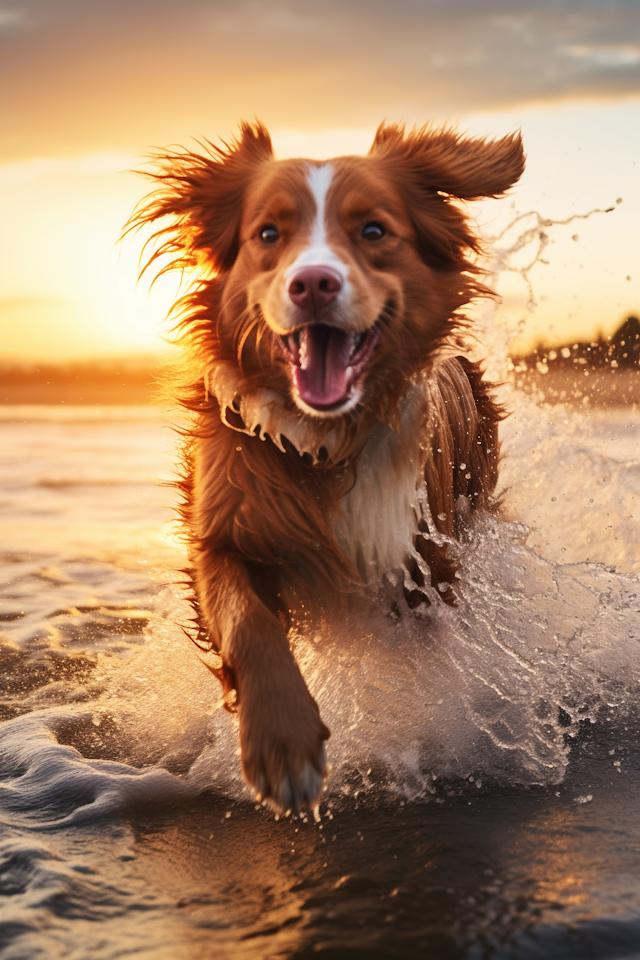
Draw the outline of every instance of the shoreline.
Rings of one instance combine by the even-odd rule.
[[[640,405],[640,369],[556,369],[549,367],[544,373],[533,367],[523,372],[516,368],[514,377],[509,381],[513,387],[548,404],[566,404],[572,406],[601,407],[624,407]],[[0,408],[24,406],[113,407],[128,407],[135,406],[147,408],[162,405],[157,383],[152,374],[146,373],[143,377],[117,381],[98,377],[93,381],[72,382],[60,380],[29,382],[25,378],[5,379],[0,389]]]

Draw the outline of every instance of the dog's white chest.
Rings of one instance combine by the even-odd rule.
[[[341,513],[336,524],[335,533],[342,549],[367,583],[376,583],[385,573],[401,568],[412,548],[420,512],[417,489],[421,480],[421,463],[418,444],[410,444],[387,426],[379,423],[365,445],[358,460],[355,484],[341,501]]]

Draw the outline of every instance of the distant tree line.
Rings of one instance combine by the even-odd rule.
[[[540,345],[530,354],[523,357],[513,358],[517,371],[533,367],[542,373],[547,371],[543,368],[567,371],[574,367],[592,370],[602,370],[607,367],[614,370],[618,368],[627,369],[638,368],[640,360],[640,320],[634,316],[630,316],[624,321],[616,332],[610,337],[600,336],[597,340],[568,343],[551,349]]]

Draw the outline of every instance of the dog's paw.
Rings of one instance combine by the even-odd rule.
[[[253,688],[251,697],[244,696],[239,709],[241,754],[244,777],[259,798],[278,813],[297,813],[304,808],[314,809],[318,803],[328,771],[324,741],[329,738],[329,731],[320,718],[318,707],[301,680],[280,691]]]
[[[291,812],[295,814],[306,808],[315,810],[323,790],[327,774],[326,754],[324,744],[320,748],[319,755],[314,763],[306,761],[297,773],[289,772],[273,784],[267,783],[265,776],[259,776],[257,782],[254,786],[257,799],[265,801],[268,806],[278,813],[284,813]]]

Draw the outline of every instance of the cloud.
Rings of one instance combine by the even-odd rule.
[[[9,27],[19,22],[22,18],[20,12],[8,9],[0,9],[0,28]]]
[[[0,31],[0,82],[3,86],[5,158],[38,154],[37,138],[85,152],[162,142],[167,138],[230,129],[241,116],[259,115],[272,125],[286,128],[371,127],[383,117],[423,120],[530,103],[574,98],[640,95],[640,19],[636,0],[485,0],[335,0],[181,0],[94,0],[21,0],[25,23],[20,30]]]
[[[0,165],[0,185],[5,188],[32,181],[55,174],[78,176],[121,172],[131,167],[136,161],[130,155],[106,152],[102,153],[69,157],[34,157],[26,160]]]
[[[640,46],[625,44],[618,45],[594,45],[590,46],[582,45],[569,46],[559,48],[559,52],[600,68],[621,68],[640,64]]]

